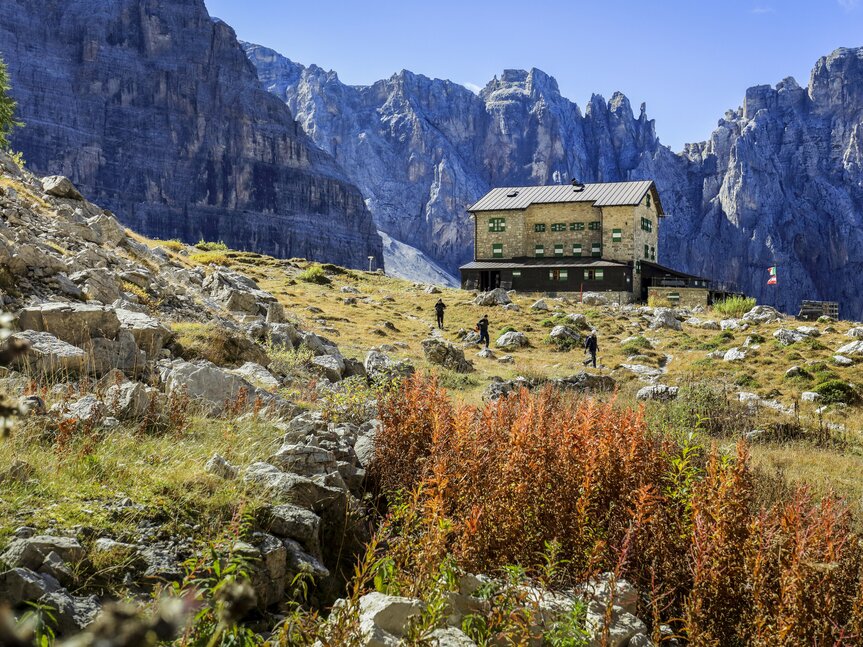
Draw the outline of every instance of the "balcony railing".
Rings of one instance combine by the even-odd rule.
[[[737,285],[731,282],[715,281],[710,281],[705,279],[682,277],[651,277],[649,285],[653,287],[688,288],[697,288],[706,289],[712,292],[720,292],[732,294],[736,294],[741,293]]]

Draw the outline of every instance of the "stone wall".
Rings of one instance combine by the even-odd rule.
[[[681,307],[692,308],[696,306],[706,307],[708,304],[708,290],[703,288],[652,287],[648,288],[648,301],[651,306],[674,307],[680,306]],[[669,298],[673,294],[679,294],[679,302]]]

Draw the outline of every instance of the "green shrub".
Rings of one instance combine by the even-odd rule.
[[[223,242],[207,242],[202,239],[194,246],[199,250],[212,252],[217,251],[221,251],[223,252],[228,250],[227,245]]]
[[[190,254],[189,259],[193,262],[203,265],[216,265],[229,266],[232,262],[230,258],[224,252],[216,251],[207,251]]]
[[[649,340],[640,335],[627,340],[621,347],[626,354],[632,355],[639,354],[644,350],[649,350],[653,348]]]
[[[733,332],[725,330],[717,334],[707,341],[700,344],[699,348],[703,350],[714,350],[727,345],[734,340]]]
[[[14,128],[23,125],[15,119],[16,103],[9,94],[10,84],[7,67],[4,61],[0,58],[0,148],[4,149],[8,148],[9,144],[8,138]]]
[[[297,279],[307,282],[322,285],[330,284],[331,280],[327,277],[324,269],[322,265],[316,263],[311,265],[297,275]]]
[[[854,403],[859,399],[859,395],[851,385],[841,380],[833,379],[817,385],[813,390],[821,395],[825,404],[829,404],[841,402],[848,404]]]
[[[750,310],[757,304],[755,298],[737,296],[733,296],[713,305],[714,311],[728,317],[738,318]]]
[[[507,325],[500,330],[500,335],[504,334],[508,332],[517,332],[516,328],[513,327],[513,326]]]

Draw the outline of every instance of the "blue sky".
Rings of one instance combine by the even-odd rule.
[[[863,0],[645,0],[534,2],[446,0],[432,2],[367,0],[363,2],[332,0],[325,3],[276,0],[204,0],[211,14],[231,24],[241,39],[271,47],[295,61],[335,70],[346,84],[367,84],[403,69],[472,86],[481,86],[505,68],[539,68],[557,78],[562,93],[583,107],[594,91],[608,98],[616,89],[626,93],[637,112],[640,102],[646,102],[648,115],[655,120],[661,141],[678,151],[685,142],[704,140],[726,110],[740,105],[747,87],[793,76],[804,86],[815,61],[838,47],[863,46]]]

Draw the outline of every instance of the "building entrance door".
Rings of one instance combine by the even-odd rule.
[[[489,291],[494,289],[500,287],[500,278],[501,274],[500,271],[484,271],[480,273],[480,291]]]

